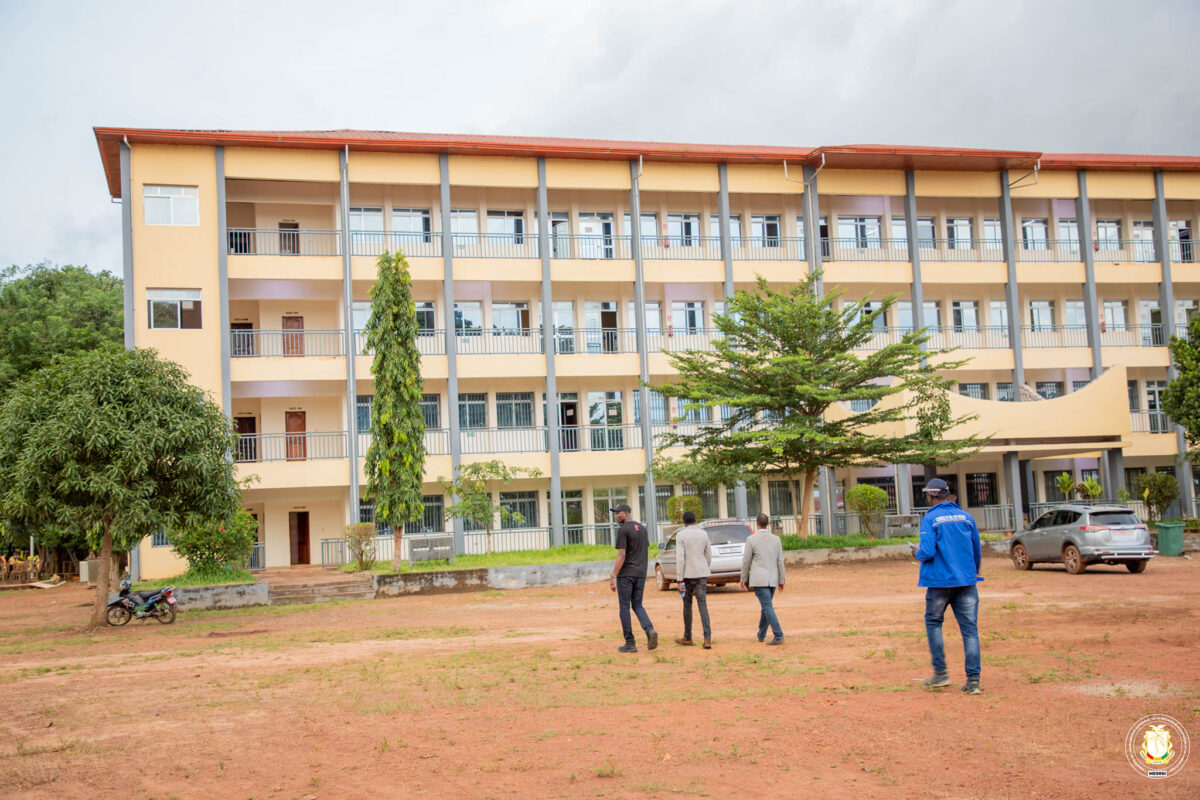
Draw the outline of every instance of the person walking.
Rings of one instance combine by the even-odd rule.
[[[757,530],[747,539],[744,550],[740,584],[742,590],[751,589],[759,600],[761,609],[757,636],[758,642],[764,642],[768,626],[774,635],[768,645],[783,645],[784,635],[773,605],[773,597],[776,590],[782,592],[785,586],[786,576],[782,544],[779,538],[770,529],[768,515],[760,513],[756,519]]]
[[[642,604],[648,564],[648,534],[645,526],[631,519],[631,507],[626,504],[619,504],[611,508],[619,525],[616,543],[617,555],[610,581],[610,589],[618,594],[620,619],[625,643],[617,651],[624,653],[637,653],[637,648],[631,625],[631,606],[647,636],[649,650],[654,650],[658,644],[658,636],[649,617]]]
[[[981,543],[976,521],[952,499],[945,479],[932,478],[922,490],[933,505],[923,516],[920,526],[920,545],[909,545],[920,565],[919,586],[926,588],[925,622],[934,675],[922,682],[928,688],[941,688],[950,684],[946,668],[942,627],[947,606],[951,607],[960,629],[964,648],[966,681],[961,690],[968,694],[980,694],[981,656],[978,628],[978,594],[976,585],[981,567]]]
[[[693,597],[696,598],[702,625],[704,649],[711,649],[711,629],[706,600],[707,577],[711,575],[711,562],[712,558],[711,543],[707,532],[695,525],[696,519],[694,512],[688,510],[683,513],[682,518],[685,527],[676,534],[677,561],[679,578],[683,586],[683,610],[684,636],[675,640],[678,645],[692,646],[692,615]]]

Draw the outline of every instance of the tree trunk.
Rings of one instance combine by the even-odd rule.
[[[394,546],[393,563],[393,570],[397,573],[401,572],[402,562],[402,541],[405,525],[403,524],[393,524],[393,542]]]
[[[803,535],[801,532],[801,509],[797,501],[798,499],[796,495],[797,481],[789,476],[788,485],[796,531],[797,536]]]
[[[797,534],[803,537],[808,537],[810,528],[808,522],[812,514],[813,500],[812,502],[813,491],[818,472],[817,468],[811,468],[804,473],[804,487],[802,497],[802,528]],[[822,498],[822,502],[829,502],[829,498]]]
[[[113,540],[111,530],[105,525],[102,537],[96,584],[96,592],[93,610],[87,629],[92,630],[105,625],[110,585],[110,577],[113,546]]]

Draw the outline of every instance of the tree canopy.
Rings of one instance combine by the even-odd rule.
[[[0,516],[9,523],[29,527],[52,525],[85,533],[91,547],[100,551],[98,583],[91,625],[103,624],[109,583],[109,567],[114,546],[126,550],[154,531],[198,528],[217,520],[232,520],[241,502],[230,454],[235,440],[231,423],[203,391],[189,384],[181,366],[158,358],[152,349],[127,350],[111,346],[84,353],[59,357],[15,386],[0,406]]]
[[[660,437],[657,468],[680,480],[701,483],[720,477],[804,474],[807,484],[804,497],[806,515],[817,468],[900,463],[947,465],[977,452],[987,441],[976,436],[947,440],[945,432],[972,418],[951,416],[947,391],[955,382],[942,374],[966,362],[947,360],[948,350],[922,350],[929,338],[925,331],[908,331],[874,343],[877,321],[897,302],[893,295],[869,305],[867,300],[845,303],[839,310],[840,289],[819,297],[815,292],[816,272],[786,291],[774,289],[760,276],[755,292],[739,290],[727,301],[726,314],[713,316],[720,334],[711,350],[667,354],[679,374],[678,381],[654,386],[656,391],[679,400],[682,411],[695,407],[721,410],[711,423],[670,432]],[[908,405],[884,404],[879,401],[905,391],[912,397]],[[675,445],[689,448],[682,457],[667,460],[662,451]],[[827,414],[836,404],[861,408],[855,414]],[[911,424],[916,434],[888,433]]]
[[[504,522],[511,522],[520,525],[526,521],[522,514],[493,499],[493,489],[521,478],[541,478],[540,469],[511,466],[500,460],[480,461],[462,465],[456,477],[450,480],[438,477],[447,494],[459,499],[444,510],[448,518],[460,518],[486,531],[486,551],[492,552],[492,531],[497,515]]]
[[[1177,369],[1177,376],[1167,387],[1162,398],[1163,409],[1172,420],[1184,428],[1189,451],[1188,455],[1193,463],[1200,465],[1200,315],[1190,320],[1185,336],[1171,337],[1170,350]]]
[[[4,395],[15,381],[47,365],[55,355],[91,350],[106,344],[123,342],[123,300],[121,279],[107,272],[93,273],[82,267],[67,265],[60,267],[42,263],[34,266],[21,267],[13,266],[0,271],[0,396]]]

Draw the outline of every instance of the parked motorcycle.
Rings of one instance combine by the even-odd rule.
[[[134,618],[144,619],[152,617],[162,624],[170,624],[175,621],[177,600],[173,595],[174,587],[166,587],[138,592],[131,592],[131,580],[127,577],[121,581],[118,597],[108,604],[107,621],[109,625],[116,626],[124,625]]]

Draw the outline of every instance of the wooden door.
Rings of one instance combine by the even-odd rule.
[[[309,540],[309,511],[289,512],[289,521],[291,560],[291,565],[307,564],[311,563]]]
[[[255,355],[255,341],[252,332],[254,323],[244,322],[231,323],[231,357],[250,357]]]
[[[283,356],[301,356],[305,355],[304,338],[304,316],[283,316],[282,320],[283,336]]]
[[[256,428],[256,417],[235,417],[234,422],[236,431],[239,436],[237,451],[237,462],[252,462],[258,460]]]
[[[300,411],[287,411],[285,415],[286,459],[290,461],[303,460],[307,459],[306,444],[306,412]]]

